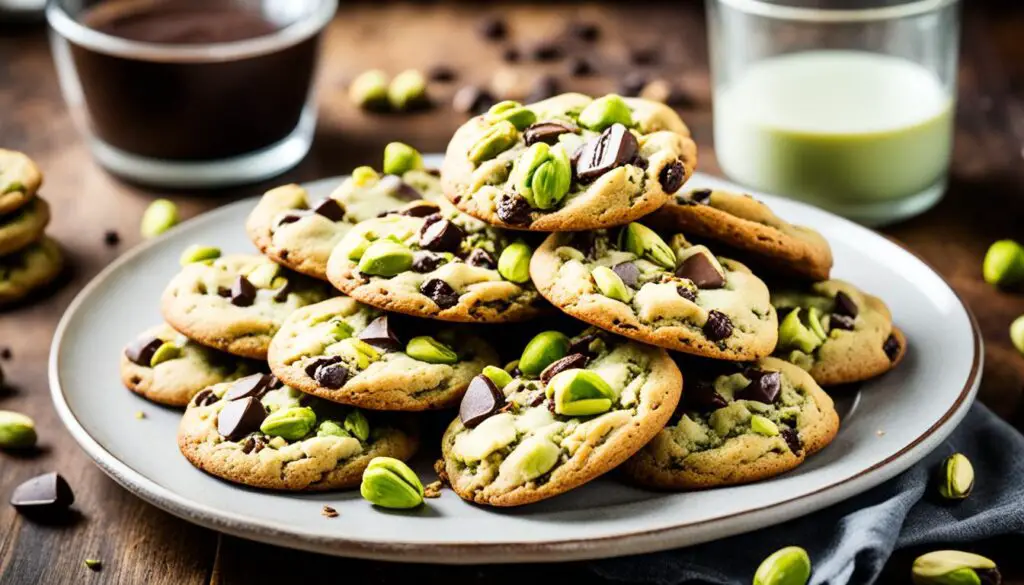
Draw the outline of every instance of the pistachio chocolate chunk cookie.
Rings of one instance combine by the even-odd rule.
[[[193,342],[166,324],[161,324],[146,331],[125,347],[121,359],[121,379],[128,389],[154,402],[175,407],[185,407],[196,393],[212,385],[237,379],[266,369],[261,363],[230,355]]]
[[[411,204],[395,213],[362,222],[349,231],[331,254],[328,265],[328,280],[344,293],[359,301],[383,310],[448,321],[496,323],[528,320],[547,308],[530,281],[529,266],[532,249],[528,244],[463,213],[445,201],[438,204],[420,203]]]
[[[437,323],[398,315],[389,315],[346,297],[337,297],[298,310],[290,315],[271,343],[267,359],[277,377],[290,386],[324,399],[369,409],[396,411],[416,411],[449,407],[457,404],[473,376],[479,374],[486,365],[497,363],[498,355],[486,341],[457,326],[439,327]]]
[[[678,404],[682,383],[681,374],[665,350],[633,342],[598,330],[591,330],[571,339],[556,331],[542,332],[529,343],[512,374],[492,366],[473,379],[460,407],[459,417],[452,422],[441,440],[446,477],[460,497],[473,502],[496,506],[515,506],[531,503],[569,491],[613,469],[634,454],[661,430]]]
[[[811,228],[793,225],[775,215],[767,205],[749,195],[719,190],[702,189],[676,194],[672,200],[648,218],[651,225],[661,229],[680,231],[689,235],[718,241],[781,273],[818,281],[828,279],[833,262],[830,246],[823,236]]]
[[[540,293],[555,306],[572,316],[599,327],[640,341],[683,352],[726,360],[750,360],[769,355],[776,346],[777,322],[766,285],[739,262],[716,256],[707,246],[690,244],[681,233],[672,235],[667,243],[659,234],[642,224],[634,222],[620,229],[571,234],[567,233],[551,234],[533,256],[530,273]]]
[[[40,239],[46,226],[50,219],[50,207],[41,197],[35,197],[32,201],[8,214],[0,216],[0,255],[8,254],[19,250]]]
[[[579,94],[564,94],[527,106],[514,102],[502,102],[463,125],[450,141],[442,171],[444,193],[459,209],[493,225],[520,230],[553,231],[576,231],[622,225],[652,212],[664,204],[690,177],[697,164],[697,150],[687,127],[673,110],[659,102],[609,95],[596,99]]]
[[[20,152],[0,148],[0,215],[8,214],[28,203],[35,195],[42,182],[42,174],[34,162],[27,156]]]
[[[416,151],[409,149],[411,160],[399,166],[398,161],[389,160],[388,170],[400,173],[383,175],[369,167],[358,167],[330,196],[319,201],[311,201],[305,188],[294,184],[282,186],[267,192],[248,218],[246,229],[253,242],[262,253],[288,268],[325,281],[329,253],[353,225],[420,199],[435,200],[443,198],[438,177],[423,169],[421,159]]]
[[[198,343],[242,357],[265,359],[271,339],[289,314],[298,308],[324,300],[333,294],[325,284],[287,270],[266,258],[253,255],[230,255],[222,257],[217,249],[189,248],[181,260],[186,263],[164,291],[161,306],[164,319],[178,331]]]
[[[230,481],[257,488],[298,491],[314,491],[346,488],[358,485],[363,471],[374,457],[385,456],[404,460],[410,458],[418,448],[418,436],[410,421],[380,413],[373,413],[320,400],[283,385],[271,374],[257,374],[229,383],[221,383],[201,391],[189,404],[178,428],[178,448],[192,464],[203,471]]]
[[[901,330],[893,326],[891,313],[883,301],[841,280],[830,280],[816,283],[797,289],[773,289],[772,302],[780,315],[778,345],[775,355],[805,369],[821,385],[828,386],[862,381],[883,374],[896,366],[906,353],[907,341]]]
[[[838,432],[839,419],[832,400],[805,371],[782,360],[769,357],[750,363],[733,363],[687,358],[678,363],[687,382],[680,406],[670,423],[643,449],[623,465],[622,471],[636,483],[651,487],[678,490],[699,489],[753,482],[775,476],[797,467],[808,456],[827,446]]]
[[[0,306],[14,303],[27,297],[33,292],[49,284],[60,274],[64,264],[63,256],[56,242],[44,236],[41,240],[10,254],[0,256]]]

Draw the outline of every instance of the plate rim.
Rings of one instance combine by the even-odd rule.
[[[470,541],[438,543],[359,540],[343,537],[322,537],[283,529],[198,503],[156,483],[117,458],[88,433],[65,400],[58,366],[63,342],[71,322],[81,305],[111,274],[151,248],[162,244],[165,235],[135,246],[102,269],[71,301],[55,329],[48,361],[49,391],[59,418],[83,451],[115,482],[147,502],[186,521],[230,535],[271,544],[337,556],[389,561],[446,564],[483,564],[517,562],[562,562],[646,553],[693,545],[745,532],[766,524],[762,521],[807,515],[876,486],[911,467],[945,440],[970,409],[979,388],[984,361],[983,341],[977,320],[965,300],[931,264],[897,240],[875,233],[911,254],[943,282],[967,316],[972,334],[973,359],[970,371],[955,401],[927,430],[897,452],[871,466],[808,493],[755,508],[690,523],[592,538],[579,538],[528,543],[516,542],[483,543]],[[235,207],[251,206],[259,196],[241,199],[182,222],[167,233],[213,221]],[[303,183],[307,188],[344,179],[342,175]],[[723,522],[736,523],[726,530],[714,529]],[[724,181],[718,176],[695,173],[713,181]],[[787,514],[796,507],[803,513],[792,515]],[[853,223],[830,213],[831,218]],[[799,202],[793,202],[817,211],[822,211]]]

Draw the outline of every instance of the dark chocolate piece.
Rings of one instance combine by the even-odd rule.
[[[460,404],[459,416],[464,426],[468,428],[473,428],[500,410],[505,405],[505,397],[501,390],[487,377],[483,375],[478,375],[472,379]]]
[[[638,142],[631,132],[622,124],[614,124],[596,137],[585,143],[580,153],[576,168],[576,174],[580,181],[593,181],[608,171],[626,164],[633,160],[638,150]]]
[[[713,384],[706,380],[699,380],[690,385],[684,382],[683,393],[683,399],[687,408],[703,413],[707,413],[727,406],[728,404],[724,397],[715,390]]]
[[[515,194],[503,193],[499,199],[495,214],[504,222],[511,225],[528,225],[531,221],[531,208],[528,202],[522,196]]]
[[[679,285],[677,288],[677,293],[682,297],[692,302],[695,302],[697,297],[697,293],[693,290],[687,286]]]
[[[630,53],[630,60],[634,65],[645,66],[655,64],[660,60],[660,56],[657,50],[651,47],[633,49]]]
[[[676,276],[690,280],[700,289],[718,289],[724,287],[726,283],[725,277],[715,266],[705,253],[701,252],[692,255],[685,260],[675,271]]]
[[[854,318],[843,314],[833,313],[830,317],[829,323],[831,328],[835,329],[851,331],[855,329],[855,322]]]
[[[408,206],[401,211],[400,214],[406,216],[423,218],[437,214],[439,216],[438,212],[439,208],[437,204],[427,201],[422,201]]]
[[[692,191],[689,195],[689,199],[693,202],[699,204],[708,204],[710,200],[712,194],[712,190],[708,189],[700,189]]]
[[[357,338],[369,344],[382,349],[396,351],[402,347],[401,341],[393,328],[388,315],[384,314],[371,321],[357,336]]]
[[[895,361],[901,350],[900,342],[899,342],[894,334],[891,334],[884,343],[883,346],[883,350],[890,360],[891,361]]]
[[[524,140],[527,146],[531,146],[536,143],[540,142],[553,145],[558,143],[558,137],[563,134],[570,133],[578,133],[580,129],[566,122],[554,121],[545,121],[536,123],[528,127],[523,133]]]
[[[447,309],[458,304],[459,300],[459,296],[449,284],[443,280],[435,278],[428,281],[421,285],[420,292],[429,298],[442,309]]]
[[[274,377],[269,374],[252,374],[234,382],[224,395],[224,399],[230,401],[240,400],[244,398],[253,397],[259,400],[270,388]]]
[[[480,248],[476,248],[470,253],[466,259],[466,263],[475,266],[491,269],[495,269],[497,266],[497,262],[493,256],[487,250]]]
[[[150,367],[152,358],[155,353],[164,343],[159,337],[144,337],[132,342],[125,350],[125,355],[129,360],[137,365],[145,367]]]
[[[640,272],[636,264],[632,261],[628,261],[616,265],[611,268],[614,273],[622,280],[625,285],[631,288],[637,288]]]
[[[558,60],[564,56],[564,52],[560,45],[556,42],[552,40],[547,40],[539,43],[531,49],[531,57],[538,62],[549,62]]]
[[[437,64],[430,68],[427,75],[431,81],[443,83],[449,83],[455,81],[457,78],[457,73],[454,68],[443,64]]]
[[[444,256],[425,251],[418,251],[414,253],[413,259],[412,270],[418,273],[425,273],[433,271],[445,262]]]
[[[202,390],[193,397],[192,404],[198,407],[207,406],[218,401],[218,399],[214,392],[208,388]]]
[[[63,512],[73,504],[75,498],[70,486],[62,476],[54,471],[30,479],[17,486],[12,493],[10,500],[10,504],[23,514],[36,515],[53,514]]]
[[[417,201],[422,199],[420,192],[397,176],[395,175],[385,175],[378,181],[378,186],[395,196],[405,201]]]
[[[518,63],[521,59],[521,53],[518,48],[509,46],[505,48],[502,52],[501,56],[504,61],[508,63]]]
[[[350,374],[349,370],[342,363],[334,363],[336,364],[325,365],[318,368],[315,373],[315,380],[322,387],[330,389],[337,389],[342,387],[349,378]]]
[[[230,300],[231,304],[241,307],[247,307],[252,305],[255,301],[257,291],[254,285],[243,275],[239,275],[230,290]]]
[[[314,379],[316,378],[316,371],[321,367],[335,364],[343,360],[340,356],[322,356],[324,357],[319,357],[313,360],[304,367],[304,371],[309,378]]]
[[[107,230],[104,234],[104,244],[110,247],[114,247],[120,244],[121,239],[119,233],[114,230]]]
[[[584,368],[590,359],[589,356],[583,353],[572,353],[548,365],[540,374],[540,382],[546,386],[554,376],[566,370]]]
[[[803,450],[803,446],[798,434],[794,429],[788,428],[782,428],[779,433],[785,441],[790,450],[795,454],[800,454]]]
[[[733,333],[733,326],[730,319],[724,314],[716,310],[709,311],[707,320],[703,328],[703,332],[710,341],[719,341],[728,337]]]
[[[486,39],[494,41],[503,39],[507,36],[508,28],[505,20],[498,16],[489,16],[481,21],[479,27],[480,34]]]
[[[419,240],[419,245],[424,249],[437,252],[458,252],[465,236],[461,228],[449,220],[442,219],[424,225],[420,231]]]
[[[590,344],[599,339],[599,335],[592,333],[588,333],[571,342],[568,351],[569,354],[581,353],[586,355],[593,358],[594,354],[590,349]]]
[[[568,62],[568,69],[569,75],[575,77],[585,77],[593,75],[596,72],[594,67],[588,59],[581,57],[575,57]]]
[[[218,433],[230,441],[237,441],[249,434],[258,430],[266,416],[266,409],[257,398],[251,396],[240,400],[228,402],[218,415]]]
[[[573,21],[569,26],[567,31],[569,35],[586,42],[594,42],[600,37],[600,30],[596,24],[588,22],[583,22]]]
[[[745,388],[735,393],[735,399],[758,401],[766,404],[774,404],[781,390],[781,373],[774,371],[750,370],[746,372],[746,376],[751,379],[751,384]]]
[[[835,297],[835,307],[834,312],[838,314],[847,316],[855,319],[859,314],[859,308],[852,298],[840,290]]]
[[[659,181],[665,193],[672,194],[679,190],[683,185],[685,178],[685,169],[683,165],[680,161],[675,161],[665,166],[659,174]]]
[[[278,218],[275,224],[275,228],[278,228],[284,225],[294,223],[307,216],[309,212],[305,210],[294,210],[286,213]]]
[[[330,197],[326,197],[315,205],[312,209],[313,212],[324,217],[333,222],[341,221],[344,217],[345,213],[344,207],[337,201]]]
[[[457,112],[465,114],[479,114],[485,112],[496,103],[493,95],[489,92],[476,86],[468,85],[459,89],[453,96],[453,109]]]

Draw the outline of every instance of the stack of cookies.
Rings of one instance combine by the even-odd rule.
[[[318,490],[354,487],[374,456],[409,459],[418,449],[424,411],[452,409],[451,421],[440,440],[439,476],[463,499],[482,504],[513,507],[561,494],[618,467],[620,477],[640,485],[679,490],[709,488],[765,479],[792,469],[831,442],[840,422],[826,387],[868,379],[896,366],[907,346],[883,302],[845,282],[829,280],[832,260],[827,241],[810,228],[791,225],[749,195],[684,188],[696,165],[696,147],[686,126],[670,108],[647,100],[567,94],[527,106],[506,101],[466,123],[453,136],[440,172],[426,169],[418,151],[398,142],[386,147],[382,171],[360,166],[329,197],[316,201],[299,185],[287,185],[266,193],[247,221],[246,230],[263,255],[222,255],[218,249],[195,245],[182,253],[182,271],[172,279],[161,302],[165,321],[127,346],[122,369],[126,386],[158,402],[187,407],[178,433],[179,447],[195,466],[228,480],[265,489]]]
[[[60,274],[63,264],[63,256],[57,244],[45,235],[44,231],[50,219],[50,210],[46,201],[37,195],[42,179],[42,175],[36,164],[24,154],[16,151],[0,149],[0,307],[13,304],[28,297],[51,282]]]

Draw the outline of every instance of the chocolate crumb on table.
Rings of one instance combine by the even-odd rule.
[[[328,505],[324,505],[321,511],[322,515],[328,518],[335,518],[339,516],[339,514],[336,509]]]

